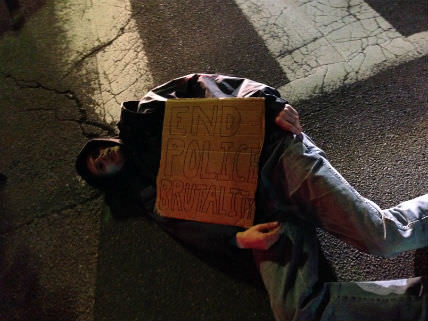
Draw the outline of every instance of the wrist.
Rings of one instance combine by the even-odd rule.
[[[236,241],[236,243],[237,247],[242,249],[245,248],[246,248],[244,243],[243,240],[242,236],[243,232],[237,232],[235,237]]]

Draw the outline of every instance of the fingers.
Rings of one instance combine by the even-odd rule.
[[[269,248],[278,241],[279,238],[281,233],[281,226],[278,226],[278,227],[268,233],[263,234],[263,237],[265,245],[265,249],[267,249]]]
[[[280,226],[279,222],[274,221],[276,222],[271,222],[259,224],[254,226],[255,229],[261,232],[267,233],[268,232]]]
[[[300,121],[298,113],[290,105],[286,105],[284,109],[280,114],[280,119],[284,125],[288,128],[290,128],[292,132],[298,132],[302,130],[300,125]]]
[[[295,134],[300,134],[302,130],[300,123],[298,112],[290,105],[286,104],[284,108],[277,116],[275,120],[276,124],[284,130],[289,131]]]
[[[288,111],[287,112],[292,114],[296,116],[298,118],[299,115],[298,114],[297,110],[292,107],[291,105],[287,104],[285,104],[284,111]]]
[[[268,232],[264,233],[264,235],[268,238],[272,237],[279,236],[279,235],[281,231],[281,226],[278,226],[278,227]]]
[[[242,232],[238,232],[236,235],[236,240],[238,248],[251,248],[256,249],[265,250],[269,248],[279,239],[281,232],[281,226],[279,222],[268,222],[270,223],[259,224],[252,227]]]

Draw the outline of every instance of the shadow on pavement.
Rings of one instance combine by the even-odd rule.
[[[41,277],[36,269],[37,264],[27,248],[23,244],[14,251],[14,257],[10,265],[5,265],[4,258],[5,254],[2,248],[0,248],[0,315],[2,320],[10,320],[23,321],[32,320],[36,321],[49,320],[58,320],[71,321],[77,319],[75,308],[71,303],[73,302],[73,294],[64,289],[51,293],[47,293],[43,289],[43,296],[40,295],[40,285],[39,278]]]
[[[27,19],[45,4],[46,0],[2,0],[0,3],[0,35],[4,32],[8,30],[12,30],[17,31],[21,29]]]
[[[96,320],[128,320],[132,319],[145,320],[189,320],[193,319],[204,320],[231,320],[236,316],[243,315],[245,320],[272,320],[270,309],[250,251],[242,251],[241,256],[232,258],[214,255],[187,247],[166,234],[157,224],[143,214],[140,207],[125,201],[121,204],[119,217],[106,205],[104,222],[101,229],[97,275],[95,310],[94,315]]]
[[[374,9],[396,29],[400,33],[405,36],[409,36],[418,32],[427,31],[428,2],[425,0],[366,0],[366,3],[370,5]],[[407,12],[412,14],[403,14],[403,12]]]
[[[154,83],[159,84],[183,75],[196,72],[230,74],[248,78],[279,87],[289,82],[285,74],[279,64],[272,56],[261,38],[236,4],[232,1],[215,0],[211,1],[178,1],[170,0],[160,2],[156,0],[142,1],[131,0],[132,11],[137,14],[136,19],[139,33],[144,45]]]
[[[51,2],[31,17],[17,33],[4,33],[0,40],[0,152],[0,172],[7,176],[7,182],[0,182],[0,320],[63,320],[90,319],[92,315],[93,297],[91,280],[94,279],[97,239],[96,218],[86,214],[82,207],[90,206],[91,195],[76,178],[74,167],[74,158],[85,139],[81,128],[78,102],[66,88],[75,88],[82,85],[60,80],[69,43],[64,31],[65,24],[55,7],[62,2]],[[22,10],[28,10],[23,4],[41,6],[45,1],[19,1]]]

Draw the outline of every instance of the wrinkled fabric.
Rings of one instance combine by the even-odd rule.
[[[361,196],[331,165],[326,158],[325,153],[315,145],[307,135],[303,134],[298,136],[289,136],[281,140],[262,169],[259,183],[266,187],[266,211],[276,213],[277,219],[283,222],[283,235],[274,247],[266,251],[253,251],[259,270],[270,297],[272,309],[277,320],[379,320],[425,320],[427,316],[426,277],[395,280],[359,282],[336,282],[322,277],[320,267],[320,253],[315,226],[321,227],[356,247],[367,252],[384,256],[391,256],[400,252],[427,246],[427,222],[428,194],[405,202],[393,208],[382,210],[374,203]],[[301,210],[290,213],[287,209],[295,203]]]
[[[144,176],[154,186],[159,165],[164,108],[166,99],[213,97],[265,97],[266,107],[266,136],[259,162],[259,177],[256,195],[256,223],[278,220],[283,223],[283,232],[278,242],[267,251],[253,251],[254,258],[268,293],[274,315],[277,320],[390,320],[426,320],[426,278],[364,282],[336,282],[323,276],[321,268],[321,255],[315,230],[316,226],[322,227],[343,240],[364,251],[385,256],[391,256],[403,251],[427,246],[427,194],[384,211],[357,193],[328,162],[324,153],[304,134],[298,136],[282,132],[274,123],[274,119],[286,102],[275,89],[248,79],[220,75],[192,74],[175,79],[152,90],[139,101],[123,102],[119,126],[121,139],[134,152]],[[162,218],[155,211],[151,215],[159,225],[177,238],[192,246],[209,250],[227,247],[236,249],[233,237],[240,228]],[[155,198],[155,188],[151,188],[151,197]]]
[[[262,179],[265,184],[275,183],[268,195],[272,195],[272,210],[279,211],[290,203],[299,204],[301,210],[294,214],[321,227],[361,250],[373,254],[388,257],[396,255],[404,251],[416,249],[428,246],[428,194],[401,203],[394,207],[382,210],[377,204],[361,196],[334,168],[328,161],[324,152],[314,144],[307,135],[303,134],[284,141],[282,147],[278,149],[276,157],[271,155],[276,163],[274,167],[262,170]]]

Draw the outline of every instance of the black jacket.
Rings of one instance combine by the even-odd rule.
[[[180,240],[197,248],[224,253],[234,249],[229,248],[235,243],[235,234],[243,228],[165,218],[153,213],[156,177],[159,166],[161,151],[161,140],[165,103],[167,99],[186,98],[241,97],[265,97],[266,113],[265,139],[259,162],[259,170],[263,167],[277,141],[286,134],[275,125],[274,119],[288,101],[281,98],[279,92],[275,89],[266,85],[248,79],[214,74],[191,74],[173,80],[155,88],[149,92],[139,101],[127,101],[122,104],[121,116],[118,125],[122,142],[133,153],[132,157],[136,163],[145,185],[139,192],[140,199],[144,204],[148,214],[167,231]],[[263,188],[258,184],[256,196],[256,210],[255,223],[265,222],[271,220],[272,213],[267,213]]]
[[[281,98],[277,90],[268,86],[248,79],[214,74],[191,74],[173,80],[155,88],[148,93],[139,101],[127,101],[122,104],[121,116],[118,125],[122,142],[134,152],[144,177],[155,180],[159,166],[161,149],[161,140],[165,103],[167,99],[184,98],[240,97],[264,97],[266,102],[266,129],[264,146],[260,158],[260,166],[263,165],[272,143],[284,134],[274,123],[274,118],[283,108],[287,101]]]

